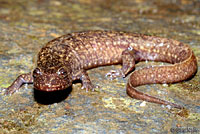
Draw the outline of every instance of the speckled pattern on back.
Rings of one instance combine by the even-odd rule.
[[[39,90],[51,91],[64,89],[72,85],[72,81],[79,79],[81,79],[84,88],[89,89],[94,88],[87,74],[86,70],[92,68],[105,65],[122,64],[122,69],[111,74],[111,77],[120,76],[125,76],[134,69],[136,62],[149,60],[152,61],[158,61],[170,63],[173,65],[151,67],[147,67],[133,72],[130,76],[127,86],[127,91],[128,95],[134,98],[156,103],[167,105],[170,105],[177,108],[182,108],[181,106],[144,94],[136,90],[135,87],[140,85],[156,83],[170,83],[179,82],[187,79],[194,75],[197,69],[197,63],[196,58],[189,46],[178,41],[171,39],[130,33],[109,31],[89,31],[85,32],[80,32],[68,34],[57,38],[47,43],[41,50],[38,55],[37,67],[33,72],[33,77],[30,73],[26,75],[27,79],[19,78],[24,80],[19,84],[13,84],[7,89],[8,93],[12,93],[20,87],[24,83],[34,83],[34,87]]]

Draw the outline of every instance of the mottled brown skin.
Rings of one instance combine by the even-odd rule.
[[[46,91],[52,91],[65,89],[72,85],[73,80],[82,80],[83,87],[87,90],[94,88],[90,80],[86,71],[88,69],[105,65],[122,64],[122,69],[108,73],[107,76],[114,78],[120,76],[125,77],[128,73],[134,69],[136,62],[149,60],[152,61],[159,61],[173,64],[171,65],[148,67],[134,71],[130,76],[127,85],[127,94],[133,98],[155,103],[166,105],[169,105],[176,108],[183,108],[182,106],[147,95],[136,90],[135,87],[146,84],[159,83],[173,83],[182,81],[187,79],[194,75],[197,69],[197,61],[195,56],[189,46],[175,40],[151,36],[121,32],[101,31],[88,31],[86,32],[72,33],[57,38],[47,43],[41,50],[38,55],[37,68],[31,73],[20,75],[7,90],[7,94],[11,94],[18,90],[23,83],[33,83],[35,89]]]

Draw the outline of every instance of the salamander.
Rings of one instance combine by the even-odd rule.
[[[197,61],[193,52],[189,46],[176,40],[153,36],[125,32],[109,31],[100,31],[90,31],[70,33],[59,37],[47,43],[40,51],[38,55],[37,66],[33,72],[20,75],[6,90],[6,94],[12,94],[24,84],[27,83],[33,84],[35,89],[47,92],[66,89],[71,86],[73,81],[78,80],[82,80],[82,87],[88,90],[94,89],[95,87],[91,82],[86,70],[96,67],[117,64],[122,64],[122,68],[108,73],[107,76],[112,78],[121,77],[126,77],[131,72],[130,76],[127,83],[126,90],[128,95],[133,98],[163,105],[169,105],[175,108],[182,109],[183,106],[160,99],[141,92],[135,89],[137,86],[156,83],[160,84],[167,83],[174,83],[189,79],[194,76],[197,70]],[[150,66],[134,71],[136,62],[137,63],[141,61],[157,61],[171,63],[168,65]]]

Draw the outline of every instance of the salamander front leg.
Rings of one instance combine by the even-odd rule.
[[[82,82],[82,89],[86,89],[86,91],[90,90],[94,91],[95,88],[97,88],[97,86],[93,85],[91,82],[87,72],[84,70],[82,70],[78,73],[77,74],[76,79],[80,79]]]
[[[12,94],[18,90],[19,90],[20,87],[24,84],[33,83],[33,78],[31,73],[26,73],[28,74],[23,74],[17,77],[17,78],[9,87],[4,90],[6,90],[5,94],[8,95],[8,94]]]
[[[131,71],[135,68],[135,62],[138,57],[136,54],[138,53],[134,50],[126,49],[128,50],[123,51],[122,54],[122,68],[118,70],[111,70],[108,74],[107,72],[106,77],[108,77],[112,79],[114,79],[118,77],[124,77]]]

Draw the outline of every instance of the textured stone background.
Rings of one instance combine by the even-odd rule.
[[[72,88],[59,92],[47,93],[34,91],[32,85],[24,85],[20,91],[11,96],[4,96],[1,89],[0,92],[0,133],[46,133],[50,134],[57,133],[125,133],[170,133],[170,130],[194,130],[200,131],[200,71],[190,80],[175,84],[167,85],[161,85],[157,84],[138,87],[138,89],[150,94],[185,106],[188,110],[180,111],[175,109],[171,110],[156,104],[148,103],[132,99],[126,95],[125,88],[128,76],[126,79],[121,78],[111,81],[104,76],[111,69],[115,69],[120,68],[120,65],[93,69],[88,71],[93,83],[101,87],[94,92],[85,92],[85,90],[81,90],[81,83],[75,83]],[[176,39],[190,45],[198,59],[198,64],[200,65],[200,0],[150,0],[60,0],[0,0],[0,89],[4,88],[9,86],[14,79],[20,74],[31,71],[34,68],[38,50],[47,42],[59,36],[70,32],[90,30],[116,30],[147,34]],[[135,69],[152,64],[157,65],[161,63],[148,62],[150,63],[138,63]]]

